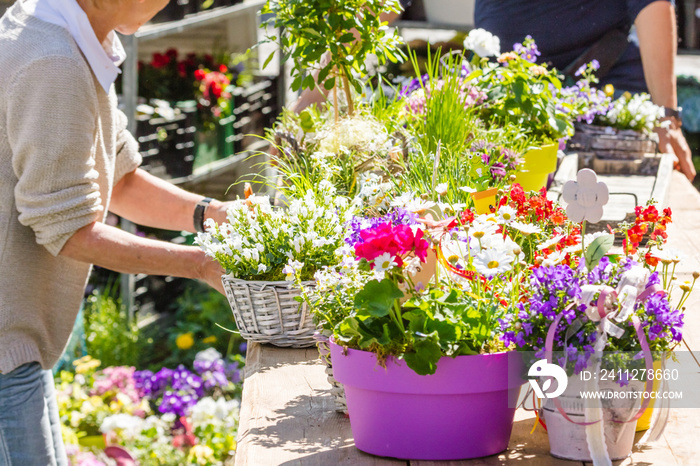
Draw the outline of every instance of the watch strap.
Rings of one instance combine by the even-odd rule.
[[[671,117],[675,118],[680,121],[682,120],[682,109],[683,108],[679,107],[676,109],[664,106],[663,108],[664,112],[664,117]]]
[[[193,219],[194,228],[196,232],[204,232],[204,216],[206,209],[207,205],[212,201],[212,198],[206,197],[197,202],[194,210]]]

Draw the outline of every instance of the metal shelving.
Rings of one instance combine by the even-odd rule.
[[[129,119],[128,129],[134,134],[136,133],[136,108],[138,100],[138,71],[139,49],[149,45],[157,48],[162,46],[201,49],[205,47],[211,50],[225,42],[231,50],[237,48],[243,52],[257,42],[258,12],[267,0],[245,0],[239,4],[199,13],[172,22],[146,25],[134,34],[120,37],[127,54],[127,58],[122,67],[122,94],[124,111]],[[261,147],[251,147],[250,150],[213,162],[197,170],[191,175],[169,181],[179,185],[188,185],[204,181],[221,173],[225,173],[244,160]],[[122,274],[121,279],[122,300],[128,307],[129,315],[133,317],[135,311],[134,292],[136,284],[136,276],[129,274]],[[135,232],[135,224],[122,219],[122,229]],[[284,76],[280,75],[278,84],[281,90],[285,84]]]

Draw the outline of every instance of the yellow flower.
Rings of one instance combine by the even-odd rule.
[[[197,464],[202,465],[210,464],[209,460],[213,457],[214,453],[213,449],[209,446],[200,444],[192,447],[189,452],[188,458],[188,462]]]
[[[73,362],[73,364],[76,368],[76,374],[83,374],[91,371],[95,369],[101,365],[101,360],[95,359],[88,355]]]
[[[217,342],[217,337],[213,335],[203,339],[203,343],[208,344],[213,344]]]
[[[603,89],[606,96],[611,97],[613,96],[614,92],[614,86],[611,84],[606,84]]]
[[[176,345],[179,349],[186,350],[190,348],[194,345],[194,340],[192,332],[188,332],[183,334],[178,335],[176,339]]]
[[[627,91],[623,93],[623,97],[627,100],[630,100],[632,96],[630,92]]]

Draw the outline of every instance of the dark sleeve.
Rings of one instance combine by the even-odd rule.
[[[669,3],[676,3],[672,0],[626,0],[628,20],[630,25],[634,24],[634,22],[639,13],[647,6],[652,3],[656,1],[663,1]]]

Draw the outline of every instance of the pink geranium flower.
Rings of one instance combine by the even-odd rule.
[[[364,242],[355,245],[355,253],[357,258],[363,258],[370,261],[383,254],[388,252],[393,256],[394,260],[400,268],[403,264],[403,257],[413,252],[425,263],[429,243],[424,239],[422,230],[418,230],[415,234],[410,226],[406,225],[402,225],[392,226],[391,222],[386,222],[364,230],[360,231],[360,236]]]

